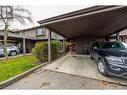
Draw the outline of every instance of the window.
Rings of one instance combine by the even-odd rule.
[[[111,43],[105,43],[102,47],[102,49],[108,49],[112,48],[117,49],[123,49],[123,47],[120,43],[116,43],[112,42],[113,43],[109,42]]]
[[[123,42],[122,43],[124,46],[126,50],[127,48],[127,44]]]
[[[45,29],[43,28],[38,28],[36,32],[36,35],[45,35]]]
[[[115,44],[111,47],[116,48],[122,48],[120,44],[116,43],[113,43]]]

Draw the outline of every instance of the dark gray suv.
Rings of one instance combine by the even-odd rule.
[[[108,76],[108,75],[112,76],[111,75],[120,77],[127,78],[127,44],[123,42],[119,42],[115,41],[116,42],[95,42],[91,48],[90,51],[91,58],[95,60],[97,62],[97,66],[99,71],[102,75]]]

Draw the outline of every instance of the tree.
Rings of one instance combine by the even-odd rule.
[[[1,22],[3,26],[4,36],[4,41],[3,48],[5,59],[6,61],[8,59],[7,46],[7,41],[8,37],[9,27],[16,21],[17,21],[22,24],[25,25],[27,20],[28,21],[31,23],[33,23],[31,16],[31,12],[27,9],[23,8],[23,6],[0,6],[0,24]],[[8,11],[9,9],[9,13]]]

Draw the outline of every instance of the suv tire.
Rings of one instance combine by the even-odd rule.
[[[13,56],[17,55],[17,51],[12,51],[8,54],[11,56]]]
[[[108,72],[107,72],[105,64],[103,60],[101,59],[99,59],[98,62],[97,66],[98,70],[102,75],[107,76],[108,76]]]

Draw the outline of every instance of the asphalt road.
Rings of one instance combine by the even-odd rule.
[[[48,70],[41,68],[39,69],[30,75],[9,86],[4,89],[127,89],[127,87],[116,84],[106,82],[93,79],[83,77],[79,76],[72,75],[63,73],[56,72],[54,71]]]

